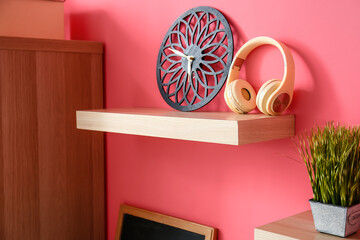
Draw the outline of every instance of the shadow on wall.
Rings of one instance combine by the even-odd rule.
[[[68,34],[71,40],[81,40],[98,41],[104,43],[104,79],[105,101],[105,106],[109,108],[122,107],[140,107],[144,104],[155,106],[153,92],[149,89],[147,84],[153,84],[146,81],[148,80],[140,81],[145,78],[140,75],[145,74],[146,70],[143,69],[143,73],[139,69],[137,62],[137,51],[148,56],[143,56],[144,59],[152,57],[148,55],[148,50],[143,46],[138,46],[137,39],[133,39],[133,34],[130,34],[131,29],[122,29],[121,25],[113,19],[104,11],[93,11],[90,12],[67,15],[70,30]],[[156,86],[156,79],[153,80],[154,86]],[[155,77],[155,70],[153,70],[154,74]]]
[[[297,131],[301,131],[306,128],[310,128],[315,124],[321,125],[327,121],[332,120],[334,116],[341,117],[341,108],[336,97],[337,96],[329,74],[322,64],[321,60],[316,57],[316,53],[312,52],[306,43],[290,41],[279,39],[285,43],[290,49],[293,55],[295,63],[295,85],[293,101],[288,111],[296,115],[296,125]],[[279,51],[273,47],[261,47],[262,50],[257,50],[253,52],[245,62],[243,68],[240,73],[239,79],[245,79],[253,86],[256,92],[265,81],[278,76],[280,80],[283,75],[283,62],[282,57]],[[216,98],[203,109],[207,110],[216,108],[215,111],[229,111],[226,105],[219,104],[219,97],[223,100],[225,85]],[[243,39],[244,34],[241,34],[241,39],[238,36],[234,41],[236,46],[234,50],[234,56],[243,43],[239,46],[239,40],[244,42],[249,39]],[[263,79],[262,73],[265,72],[265,76],[270,70],[279,73],[267,79]],[[268,65],[266,70],[262,65],[272,64],[277,69],[274,71]],[[259,112],[257,109],[252,112]],[[274,56],[275,51],[278,56]],[[331,98],[331,102],[327,101]],[[216,101],[218,104],[214,104]]]
[[[247,38],[246,37],[244,33],[237,23],[228,15],[222,12],[222,13],[225,17],[230,25],[233,37],[234,47],[233,57],[234,57],[239,48],[245,43]],[[227,106],[224,99],[224,94],[226,83],[227,82],[225,82],[222,88],[217,95],[212,101],[202,108],[198,110],[203,112],[208,111],[231,111]],[[241,75],[243,72],[245,71],[241,71]]]
[[[315,52],[312,52],[304,43],[300,43],[289,46],[298,61],[298,67],[305,68],[300,70],[307,72],[307,76],[312,79],[303,79],[306,75],[299,76],[295,81],[298,82],[298,87],[295,89],[293,102],[290,110],[296,115],[296,123],[297,130],[302,131],[303,129],[313,127],[314,123],[321,125],[327,121],[332,120],[333,116],[341,117],[341,110],[334,86],[330,84],[333,82],[330,76]],[[301,81],[306,82],[306,84],[299,82]],[[331,99],[331,102],[326,100]]]
[[[301,131],[302,129],[311,127],[316,123],[321,124],[329,120],[330,117],[334,115],[340,117],[341,111],[334,87],[330,83],[332,82],[329,75],[316,55],[305,43],[292,40],[287,41],[282,39],[278,39],[286,44],[290,49],[294,57],[295,65],[295,85],[293,102],[287,112],[296,114],[297,130]],[[261,66],[270,64],[279,69],[279,80],[283,75],[283,61],[280,52],[272,47],[263,47],[260,51],[256,50],[245,62],[240,74],[239,79],[244,79],[250,82],[254,87],[257,92],[261,85],[265,83],[266,81],[275,77],[270,75],[269,79],[263,79],[262,72],[274,71],[270,68],[264,68]],[[234,56],[244,43],[249,40],[236,22],[235,23],[231,17],[227,16],[226,17],[233,31],[234,43]],[[225,83],[224,86],[215,98],[206,106],[198,111],[230,111],[226,105],[224,99],[224,95]],[[274,51],[278,53],[278,58],[274,60]],[[331,103],[325,100],[331,98]],[[260,111],[256,110],[252,111],[255,113]],[[329,104],[331,104],[331,108],[328,108]]]
[[[68,15],[70,30],[70,38],[76,40],[92,40],[104,42],[105,51],[104,55],[105,65],[105,101],[106,107],[162,107],[169,108],[162,98],[157,88],[155,67],[158,49],[149,49],[139,43],[138,34],[127,26],[110,18],[106,12],[98,11]],[[288,112],[296,114],[297,130],[312,127],[315,123],[322,124],[333,116],[341,117],[341,111],[334,87],[329,75],[320,60],[306,43],[290,39],[279,39],[288,45],[294,56],[296,69],[294,98]],[[263,51],[256,52],[250,56],[240,74],[239,78],[245,78],[257,89],[267,80],[260,77],[259,65],[269,63],[265,55],[268,50],[265,46]],[[226,17],[233,31],[234,45],[234,56],[238,50],[248,39],[238,24],[230,16]],[[230,111],[223,100],[225,85],[218,94],[207,106],[203,107],[198,111]],[[136,62],[138,53],[142,53],[141,61],[148,63],[142,65],[141,72]],[[278,64],[274,64],[279,66],[279,74],[283,75],[283,68]],[[331,98],[331,102],[325,101]],[[272,69],[267,68],[264,72]]]

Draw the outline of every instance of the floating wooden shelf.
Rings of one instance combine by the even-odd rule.
[[[316,231],[315,228],[311,211],[308,211],[274,222],[264,225],[255,229],[254,236],[254,240],[300,240],[340,240],[344,238],[334,236],[322,233]],[[360,232],[357,233],[346,238],[347,239],[360,239]]]
[[[237,145],[283,138],[294,136],[295,132],[295,120],[294,115],[271,116],[267,116],[263,114],[249,114],[241,115],[229,112],[181,112],[173,110],[142,108],[130,108],[126,109],[106,109],[83,111],[77,111],[77,128],[80,129],[109,132],[148,136],[215,143]]]

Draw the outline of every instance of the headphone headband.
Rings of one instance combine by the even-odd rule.
[[[295,70],[293,58],[291,53],[286,45],[269,37],[257,37],[250,40],[243,45],[236,54],[230,68],[229,76],[226,85],[239,78],[239,73],[242,65],[244,61],[251,52],[258,47],[264,45],[273,45],[279,49],[283,57],[284,63],[284,73],[282,81],[277,92],[286,89],[287,92],[292,92],[294,87]]]

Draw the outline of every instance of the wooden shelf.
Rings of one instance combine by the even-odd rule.
[[[249,114],[241,115],[229,112],[181,112],[173,110],[142,108],[130,108],[126,109],[106,109],[83,111],[77,111],[77,128],[80,129],[109,132],[148,136],[215,143],[237,145],[283,138],[294,136],[295,132],[295,120],[294,115],[271,116],[267,116],[263,114]]]
[[[315,228],[311,211],[307,211],[281,220],[264,225],[255,229],[254,236],[254,240],[300,240],[340,240],[345,238],[343,238],[317,232]],[[360,239],[360,232],[357,233],[344,239]]]

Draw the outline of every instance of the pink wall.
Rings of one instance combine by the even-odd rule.
[[[298,132],[310,127],[316,123],[322,124],[328,120],[332,120],[359,124],[360,82],[359,56],[360,50],[360,0],[304,0],[300,1],[278,0],[224,0],[220,1],[190,0],[177,1],[161,0],[146,1],[132,0],[74,0],[65,2],[68,38],[105,42],[105,77],[106,107],[144,107],[169,108],[162,99],[157,88],[155,68],[158,49],[165,34],[171,24],[180,14],[193,7],[205,5],[217,8],[226,16],[233,28],[236,51],[247,40],[256,36],[265,35],[281,40],[289,46],[293,53],[296,66],[296,77],[294,101],[289,111],[296,114]],[[297,156],[291,139],[278,140],[235,147],[222,145],[114,134],[107,134],[107,202],[108,238],[114,239],[119,204],[125,203],[205,224],[219,228],[219,240],[253,239],[254,227],[309,209],[308,200],[312,195],[305,168]],[[272,47],[263,47],[252,54],[247,61],[246,74],[257,90],[266,79],[282,77],[282,60],[280,54]],[[221,94],[203,110],[210,111],[228,111]]]

